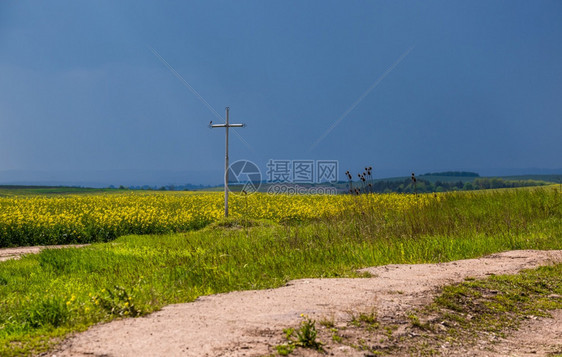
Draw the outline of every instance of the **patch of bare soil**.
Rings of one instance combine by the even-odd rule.
[[[537,317],[533,317],[521,324],[517,331],[512,331],[504,338],[499,338],[492,342],[488,341],[481,341],[469,349],[465,348],[458,348],[451,350],[442,349],[441,355],[450,356],[460,355],[474,357],[519,357],[542,356],[554,356],[562,354],[562,310],[554,310],[551,314],[551,318]]]
[[[87,244],[83,244],[79,245],[62,245],[40,246],[23,247],[11,248],[0,248],[0,262],[12,259],[19,259],[22,255],[29,254],[35,254],[39,253],[42,249],[56,249],[72,247],[78,248],[80,247],[87,246]]]
[[[496,356],[541,356],[558,354],[562,354],[562,310],[556,310],[552,312],[552,318],[532,318],[526,322],[516,331],[509,336],[499,341],[493,348]],[[487,356],[491,354],[485,351],[474,355],[481,356]]]
[[[348,326],[353,317],[375,313],[378,321],[396,323],[395,330],[387,333],[396,334],[404,329],[398,317],[429,303],[442,286],[463,281],[467,277],[480,278],[495,274],[515,274],[521,270],[562,261],[562,251],[539,251],[526,250],[500,253],[480,258],[438,264],[392,265],[363,269],[372,274],[372,278],[352,279],[305,279],[293,281],[278,289],[235,292],[202,297],[195,302],[168,306],[157,312],[141,318],[120,320],[95,326],[66,340],[50,355],[55,356],[257,356],[275,354],[275,346],[287,342],[282,331],[286,327],[298,327],[305,314],[318,321],[332,321],[335,327]],[[484,356],[507,355],[511,356],[542,355],[561,350],[561,314],[556,312],[553,319],[540,319],[529,321],[519,331],[495,345],[479,345],[461,352],[465,355]],[[379,343],[368,336],[353,336],[353,330],[338,330],[346,339],[343,344],[333,341],[330,327],[319,327],[325,353],[298,348],[292,355],[301,356],[331,355],[336,356],[369,356],[370,354],[354,347]],[[445,355],[459,355],[459,350],[448,350],[444,345],[439,352]],[[388,349],[389,354],[408,354],[403,350]],[[344,343],[352,340],[357,342],[353,348]]]

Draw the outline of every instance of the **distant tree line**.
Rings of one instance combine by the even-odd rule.
[[[149,190],[172,191],[186,191],[204,189],[214,187],[209,185],[196,185],[190,184],[180,185],[176,185],[170,184],[172,185],[158,186],[152,186],[148,185],[136,186],[133,185],[128,187],[121,185],[117,189],[141,190]],[[114,189],[117,187],[111,185],[107,188]]]
[[[461,180],[453,182],[448,182],[436,181],[433,183],[425,179],[417,178],[415,185],[410,178],[400,181],[378,181],[367,183],[358,182],[353,184],[354,188],[358,189],[360,193],[366,193],[370,192],[379,193],[390,193],[394,192],[399,193],[429,193],[436,192],[459,191],[463,190],[465,191],[485,189],[510,188],[546,185],[547,182],[531,180],[506,180],[499,178],[480,178],[465,182]]]
[[[506,180],[499,178],[478,178],[471,182],[474,189],[485,189],[506,188],[525,187],[546,185],[550,183],[542,181],[532,180]]]

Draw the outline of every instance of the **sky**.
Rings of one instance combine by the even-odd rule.
[[[230,107],[230,122],[247,124],[244,128],[232,129],[230,140],[230,161],[249,160],[257,164],[265,175],[268,160],[338,160],[341,180],[345,171],[359,172],[364,166],[372,166],[376,177],[407,176],[413,171],[418,173],[467,169],[490,175],[526,172],[562,173],[562,1],[355,1],[143,1],[0,1],[0,183],[149,184],[221,184],[224,170],[224,129],[209,129],[208,122],[223,123],[226,105]]]

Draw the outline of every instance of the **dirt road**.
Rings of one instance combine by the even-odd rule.
[[[93,327],[64,341],[55,352],[48,354],[56,356],[260,356],[275,353],[274,346],[286,342],[281,329],[297,325],[302,321],[301,313],[317,320],[332,318],[336,324],[348,319],[351,311],[375,311],[379,319],[384,320],[429,303],[441,286],[463,281],[467,277],[479,278],[494,274],[513,274],[525,269],[562,261],[562,251],[535,251],[527,250],[500,253],[481,258],[437,264],[399,265],[390,265],[365,269],[373,277],[358,279],[307,279],[292,281],[284,287],[268,290],[235,292],[202,297],[195,302],[168,306],[157,312],[142,318],[119,320]],[[479,356],[490,355],[545,355],[557,350],[562,351],[562,314],[556,313],[554,319],[540,319],[527,322],[518,333],[528,331],[524,338],[516,335],[498,345],[494,353],[485,350],[491,346],[482,346],[462,354]],[[326,350],[329,355],[342,356],[366,356],[365,352],[359,351],[347,346],[327,341]],[[298,350],[292,355],[301,356],[321,355],[315,351]],[[442,354],[454,353],[443,347]]]

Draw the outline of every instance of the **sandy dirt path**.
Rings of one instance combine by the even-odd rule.
[[[349,318],[349,311],[376,311],[379,319],[384,320],[429,303],[441,286],[463,281],[467,277],[484,277],[495,274],[513,274],[525,269],[562,261],[562,251],[541,251],[523,250],[495,254],[478,259],[473,259],[437,264],[401,265],[390,265],[364,269],[374,276],[370,278],[352,279],[307,279],[292,281],[285,286],[277,289],[235,292],[202,297],[191,303],[172,305],[142,318],[120,320],[95,326],[64,341],[50,356],[261,356],[273,353],[275,345],[286,342],[283,337],[282,328],[299,325],[303,313],[318,320],[327,317],[334,318],[336,322]],[[562,347],[561,330],[562,314],[557,314],[555,319],[543,321],[541,326],[546,324],[551,335],[540,333],[540,327],[529,325],[542,345],[540,350],[527,338],[531,355],[537,356]],[[527,355],[515,353],[518,346],[511,340],[507,339],[503,348],[495,353],[484,351],[464,351],[468,355]],[[346,346],[328,346],[328,355],[343,356],[366,356],[365,352],[358,351]],[[318,353],[305,350],[297,350],[294,356],[315,355]]]
[[[9,248],[0,248],[0,262],[12,259],[17,259],[23,255],[28,254],[35,254],[39,253],[42,249],[57,249],[64,248],[73,247],[77,248],[86,246],[89,244],[83,244],[79,245],[62,245],[40,246],[23,247]]]

